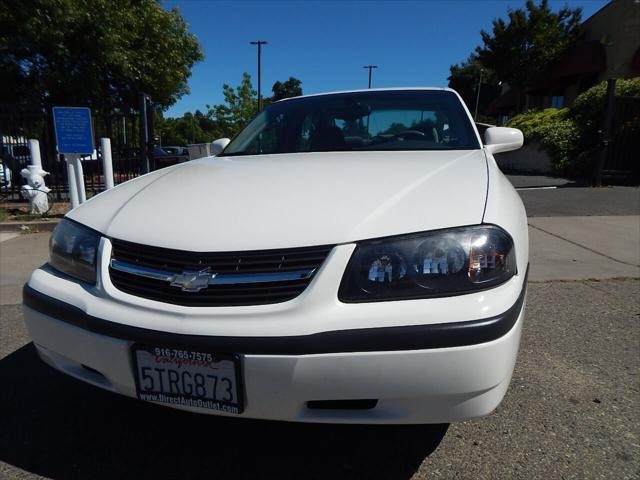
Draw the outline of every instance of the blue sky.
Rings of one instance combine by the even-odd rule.
[[[222,84],[238,85],[244,71],[251,74],[257,88],[257,47],[248,44],[252,40],[265,40],[270,43],[263,47],[262,95],[270,95],[273,82],[293,76],[301,80],[304,94],[367,87],[367,72],[362,65],[375,64],[380,67],[373,74],[373,87],[412,86],[446,86],[450,64],[464,60],[481,41],[480,29],[489,30],[494,18],[506,15],[507,9],[524,6],[525,0],[375,1],[164,1],[165,8],[177,6],[201,44],[206,58],[194,67],[189,83],[191,91],[167,111],[166,116],[178,116],[187,111],[206,110],[206,104],[222,103]],[[568,3],[572,7],[583,7],[583,20],[605,5],[607,0],[552,1],[552,7],[556,10]]]

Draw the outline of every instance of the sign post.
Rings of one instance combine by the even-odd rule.
[[[93,132],[91,120],[91,112],[89,108],[81,107],[53,107],[53,115],[58,153],[64,154],[67,162],[67,168],[71,201],[73,209],[86,200],[83,171],[80,156],[84,154],[92,155],[94,151]]]

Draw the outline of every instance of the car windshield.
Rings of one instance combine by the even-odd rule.
[[[391,90],[385,91],[356,92],[302,97],[271,104],[255,117],[227,147],[221,156],[272,154],[281,153],[340,151],[411,150],[415,151],[438,150],[466,150],[479,148],[478,139],[469,118],[458,97],[450,91],[438,90]]]

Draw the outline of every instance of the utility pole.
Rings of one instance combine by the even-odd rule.
[[[372,83],[372,69],[375,69],[379,67],[376,65],[367,65],[362,68],[368,69],[368,87],[370,90]]]
[[[477,95],[475,108],[474,121],[478,120],[477,119],[479,100],[481,87],[482,81],[483,69],[481,69],[480,72],[479,83],[478,81]]]
[[[261,83],[261,52],[262,46],[269,43],[266,41],[259,40],[257,41],[251,41],[250,44],[253,45],[257,45],[258,49],[258,111],[262,111],[262,106]]]
[[[140,126],[139,130],[140,140],[140,151],[141,167],[142,173],[150,173],[150,165],[148,151],[149,153],[149,139],[148,132],[149,134],[147,108],[148,96],[144,93],[139,93],[140,117]]]

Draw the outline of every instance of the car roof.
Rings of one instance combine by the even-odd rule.
[[[445,87],[393,87],[391,88],[382,88],[360,89],[337,91],[311,94],[285,98],[273,103],[275,103],[302,98],[330,95],[352,93],[376,92],[387,91],[413,91],[417,90],[434,91],[450,91],[455,93],[455,90]]]

